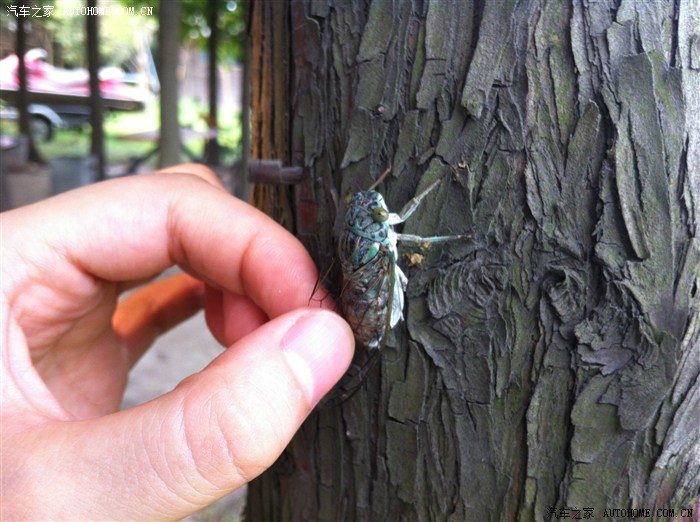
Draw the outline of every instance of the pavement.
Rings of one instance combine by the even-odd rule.
[[[216,342],[207,329],[203,313],[200,313],[161,336],[136,365],[130,374],[128,383],[122,404],[122,409],[145,403],[171,390],[184,378],[202,369],[222,351],[222,347]],[[29,165],[7,167],[2,174],[3,210],[39,201],[55,192],[56,178],[47,166]],[[185,519],[190,522],[227,521],[240,521],[245,504],[246,488],[242,488],[209,507]],[[173,267],[163,275],[175,274],[179,269]],[[230,182],[223,174],[224,183]]]

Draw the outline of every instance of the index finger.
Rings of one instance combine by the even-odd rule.
[[[82,274],[94,280],[125,281],[149,277],[176,263],[214,287],[248,297],[270,317],[275,317],[293,309],[306,306],[318,276],[315,265],[301,243],[292,235],[266,215],[199,176],[183,172],[184,167],[179,167],[176,172],[163,172],[103,182],[60,195],[41,203],[6,213],[4,217],[5,245],[22,243],[21,258],[33,261],[22,266],[37,267],[53,266],[50,275],[52,285],[70,283],[76,274],[55,269],[57,256]]]

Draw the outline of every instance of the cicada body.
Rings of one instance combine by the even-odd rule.
[[[396,234],[389,223],[390,214],[380,193],[372,190],[356,193],[351,199],[345,217],[344,229],[339,239],[338,254],[341,264],[343,279],[340,306],[344,316],[353,330],[357,343],[371,351],[380,348],[386,331],[396,325],[402,316],[406,279],[396,263],[398,256]]]
[[[415,210],[428,193],[434,189],[441,180],[437,180],[420,194],[409,201],[399,214],[390,213],[381,194],[374,190],[355,193],[348,204],[338,244],[338,251],[342,272],[342,285],[339,300],[341,311],[354,332],[356,343],[355,356],[348,372],[334,390],[324,400],[324,404],[333,403],[338,397],[342,401],[350,397],[359,386],[376,360],[387,334],[403,318],[404,296],[408,280],[397,263],[398,255],[397,241],[402,240],[417,243],[431,243],[466,237],[465,235],[423,237],[407,234],[397,234],[392,225],[403,223]]]

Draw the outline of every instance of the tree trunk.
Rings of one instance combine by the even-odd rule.
[[[404,226],[404,232],[427,235],[474,233],[473,238],[430,247],[401,247],[401,263],[408,275],[406,322],[395,327],[362,388],[344,404],[315,411],[271,470],[249,485],[248,520],[543,520],[557,517],[632,518],[613,509],[648,508],[653,519],[668,519],[700,512],[700,232],[700,8],[693,0],[663,3],[623,2],[357,1],[253,4],[253,156],[273,150],[286,163],[305,167],[306,180],[290,192],[278,187],[262,189],[294,200],[293,228],[324,269],[334,256],[333,226],[344,196],[366,188],[389,166],[392,176],[379,188],[394,212],[434,179],[445,179]],[[285,96],[254,96],[264,88]]]
[[[28,144],[28,160],[35,162],[44,162],[36,147],[31,133],[28,94],[28,76],[26,64],[24,60],[25,53],[27,52],[27,23],[24,16],[16,16],[15,48],[15,52],[18,59],[18,87],[17,98],[18,124],[20,133],[26,137]],[[24,0],[21,5],[28,9],[28,3]]]
[[[179,163],[181,149],[178,110],[179,89],[178,74],[180,43],[180,0],[170,0],[159,4],[159,63],[160,97],[160,150],[159,167],[165,167]]]
[[[90,114],[91,136],[91,153],[97,160],[97,172],[98,180],[104,180],[106,172],[105,141],[103,122],[103,105],[99,77],[100,60],[99,47],[99,25],[98,16],[86,16],[87,51],[90,91]],[[97,8],[96,0],[88,0],[88,8]]]
[[[206,5],[207,17],[207,23],[211,32],[207,41],[208,59],[208,92],[209,114],[207,123],[209,128],[218,129],[218,50],[219,40],[218,17],[218,9],[222,7],[222,3],[218,0],[208,0]],[[215,136],[206,142],[204,153],[205,162],[210,165],[219,165],[219,151],[218,138]]]

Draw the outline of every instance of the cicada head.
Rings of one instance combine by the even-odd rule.
[[[357,192],[350,201],[345,216],[345,226],[347,231],[370,240],[383,243],[386,242],[390,228],[387,222],[389,215],[389,211],[381,194],[373,190],[363,192]]]

